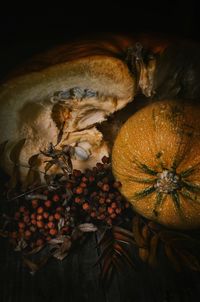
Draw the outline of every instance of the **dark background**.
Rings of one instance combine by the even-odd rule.
[[[6,1],[6,7],[0,9],[0,39],[1,43],[0,52],[0,59],[1,73],[11,68],[31,55],[46,49],[58,43],[62,43],[68,39],[75,38],[92,32],[92,34],[105,32],[126,33],[151,32],[160,34],[179,36],[198,40],[199,14],[196,0],[183,1],[179,0],[169,1],[141,1],[121,1],[118,3],[108,1],[94,1],[92,2],[71,0],[73,1],[57,2],[49,1],[45,4],[27,1],[25,3]]]
[[[119,3],[112,3],[108,1],[79,2],[74,0],[70,2],[65,1],[65,5],[58,2],[52,4],[49,2],[46,6],[28,1],[23,5],[18,2],[14,7],[12,1],[7,1],[6,7],[0,9],[0,75],[5,73],[33,54],[40,52],[67,40],[77,38],[86,34],[104,33],[156,33],[168,36],[176,36],[199,41],[198,33],[199,29],[199,12],[196,1],[192,0],[184,1],[179,0],[165,1],[160,0],[159,4],[152,1],[130,1],[124,0]],[[96,289],[96,281],[91,271],[91,266],[95,261],[92,252],[95,244],[92,240],[82,249],[69,258],[63,263],[58,264],[52,260],[51,266],[45,266],[34,279],[21,265],[20,258],[8,248],[6,239],[1,246],[0,264],[1,272],[0,278],[2,301],[16,302],[29,301],[33,302],[70,301],[104,301],[101,291]],[[136,274],[133,270],[120,278],[120,282],[115,283],[114,289],[107,294],[105,301],[123,301],[120,295],[127,296],[127,301],[199,301],[199,274],[174,275],[163,273],[162,270],[153,272],[146,269]],[[169,288],[164,300],[163,288]],[[82,261],[87,258],[87,262]],[[179,293],[181,290],[181,298]]]

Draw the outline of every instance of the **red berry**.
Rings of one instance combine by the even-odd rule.
[[[117,206],[116,202],[112,202],[111,205],[112,208],[115,209],[117,208]]]
[[[32,219],[31,222],[32,225],[36,225],[37,223],[38,222],[34,219]]]
[[[114,211],[114,209],[110,207],[109,206],[107,210],[109,214],[112,214]]]
[[[78,194],[82,194],[83,192],[83,188],[82,187],[78,187],[75,189],[75,193]]]
[[[32,207],[33,208],[37,208],[38,206],[38,200],[35,199],[31,201]]]
[[[39,228],[43,228],[44,227],[44,223],[41,221],[37,221],[37,227]]]
[[[51,230],[50,228],[49,234],[53,236],[55,236],[57,234],[57,230],[52,228]]]
[[[44,195],[48,195],[49,191],[48,190],[44,190],[43,193]]]
[[[31,233],[32,234],[30,230],[26,230],[25,232],[25,236],[27,239],[31,237]]]
[[[110,188],[109,184],[105,183],[104,185],[103,183],[102,189],[104,192],[108,192],[110,189]]]
[[[32,213],[31,215],[31,219],[36,219],[36,213]]]
[[[54,221],[54,216],[52,215],[49,216],[49,221],[52,222],[50,221]]]
[[[61,217],[60,213],[56,213],[55,212],[54,217],[56,220],[60,220]]]
[[[114,213],[113,213],[109,216],[113,219],[116,218],[117,215]]]
[[[25,215],[23,219],[26,224],[28,224],[30,220],[30,219],[29,215]]]
[[[52,198],[52,199],[54,202],[58,202],[60,199],[59,195],[58,194],[54,194]]]
[[[83,176],[81,180],[83,181],[81,182],[87,182],[88,180],[88,178],[84,176]]]
[[[43,207],[38,207],[37,212],[39,214],[43,213],[44,210]]]
[[[81,182],[79,186],[82,188],[86,188],[87,186],[88,185],[84,182]]]
[[[52,203],[50,200],[46,200],[44,203],[44,205],[48,208],[50,208]]]
[[[48,222],[47,226],[48,226],[49,229],[51,229],[55,228],[55,224],[52,222]]]
[[[75,197],[75,201],[74,199],[75,203],[80,203],[81,202],[81,198],[79,197]]]
[[[92,211],[90,215],[92,218],[95,218],[97,215],[95,211]]]
[[[83,210],[88,210],[89,209],[89,205],[86,201],[82,206]]]
[[[43,215],[37,215],[36,219],[39,221],[41,221],[43,219]]]
[[[48,212],[44,212],[43,215],[43,216],[46,220],[47,218],[48,220],[49,214]]]
[[[25,227],[25,223],[23,222],[19,222],[18,225],[19,229],[24,229]]]
[[[89,176],[89,182],[94,182],[95,181],[95,177],[93,176]]]

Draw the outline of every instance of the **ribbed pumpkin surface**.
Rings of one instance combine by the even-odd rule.
[[[123,194],[131,203],[135,211],[147,218],[156,221],[169,227],[184,229],[190,229],[200,227],[200,107],[194,106],[186,102],[172,101],[167,101],[152,103],[135,114],[123,125],[118,135],[113,148],[112,159],[112,166],[114,175],[122,184],[121,190]]]

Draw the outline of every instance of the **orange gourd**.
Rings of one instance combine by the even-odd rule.
[[[128,199],[132,205],[134,210],[145,217],[169,227],[180,229],[191,229],[200,227],[200,107],[185,101],[175,101],[167,100],[153,103],[140,110],[127,120],[120,130],[114,144],[112,155],[112,165],[113,173],[117,180],[122,183],[121,192]]]

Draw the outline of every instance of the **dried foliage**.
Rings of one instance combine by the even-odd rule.
[[[101,264],[101,279],[104,285],[109,285],[114,273],[117,272],[119,273],[123,272],[127,265],[135,269],[134,261],[133,252],[132,248],[135,243],[132,232],[118,226],[113,226],[113,227],[105,230],[101,238],[98,243],[98,247],[100,251],[100,255],[98,260],[96,264]]]
[[[157,224],[151,221],[145,220],[142,217],[136,216],[133,219],[133,235],[137,244],[138,248],[138,252],[139,256],[142,261],[148,263],[152,267],[158,266],[161,260],[163,253],[167,260],[176,271],[179,272],[185,269],[189,269],[195,271],[200,271],[200,236],[199,232],[188,232],[176,231],[168,229]]]

